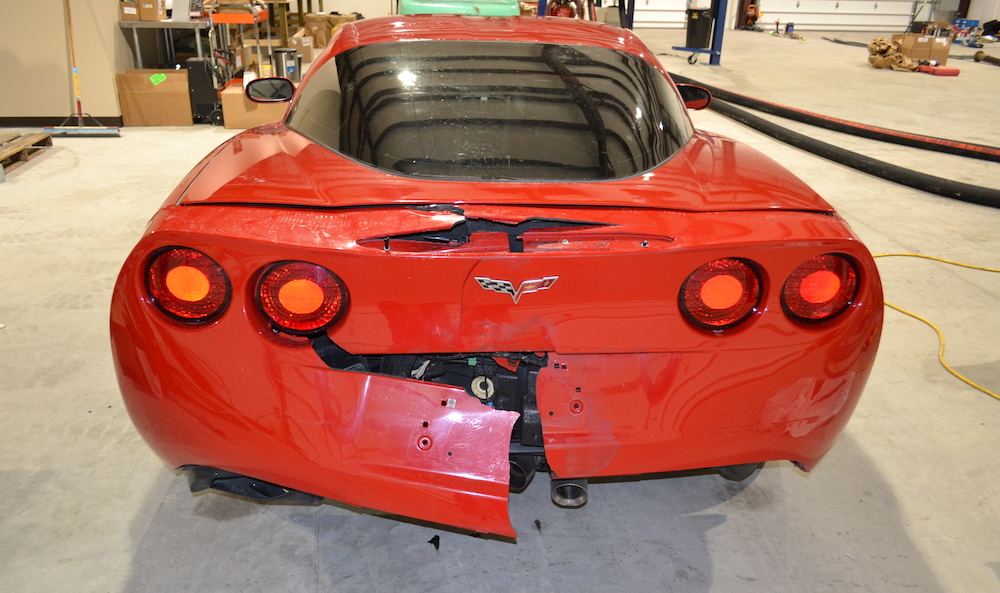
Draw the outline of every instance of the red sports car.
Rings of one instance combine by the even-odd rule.
[[[539,470],[551,473],[555,503],[572,507],[587,502],[586,478],[710,468],[737,479],[767,460],[789,460],[808,470],[829,450],[858,402],[876,354],[882,319],[881,285],[871,255],[829,204],[781,166],[747,146],[693,128],[684,106],[707,105],[706,91],[674,85],[651,51],[629,31],[606,25],[562,19],[413,16],[363,20],[343,26],[297,90],[282,79],[260,79],[247,89],[256,100],[291,100],[286,120],[240,133],[210,154],[183,180],[154,218],[122,269],[111,306],[111,333],[119,382],[131,419],[150,446],[170,467],[187,470],[193,491],[212,489],[263,499],[317,501],[326,498],[475,531],[514,536],[506,500]]]

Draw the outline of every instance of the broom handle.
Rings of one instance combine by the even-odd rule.
[[[79,127],[84,125],[82,107],[82,103],[76,55],[75,50],[75,43],[71,15],[70,0],[64,0],[69,35],[73,80],[76,104],[76,113]]]

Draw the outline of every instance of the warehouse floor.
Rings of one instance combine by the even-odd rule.
[[[516,543],[484,539],[331,503],[316,507],[261,505],[217,495],[190,496],[184,479],[163,466],[134,431],[119,397],[108,345],[108,304],[118,268],[156,208],[191,166],[232,132],[201,126],[163,129],[126,128],[121,139],[56,139],[55,148],[10,175],[0,187],[0,481],[0,590],[41,592],[292,591],[681,591],[685,592],[942,591],[962,593],[1000,589],[1000,402],[947,375],[935,359],[938,343],[931,328],[889,309],[879,358],[855,416],[832,451],[809,475],[784,462],[771,463],[743,484],[706,474],[594,483],[589,504],[576,511],[553,507],[544,478],[511,499],[510,516],[520,536]],[[865,50],[831,43],[810,32],[804,42],[745,32],[727,32],[723,66],[690,65],[670,46],[682,43],[684,31],[641,31],[670,71],[737,92],[846,119],[934,136],[996,145],[999,120],[995,110],[1000,68],[964,61],[957,79],[868,68]],[[922,193],[835,165],[769,139],[710,112],[697,112],[696,125],[750,143],[785,165],[835,205],[873,252],[921,253],[994,268],[1000,267],[1000,211]],[[948,359],[957,370],[994,391],[1000,391],[1000,274],[961,269],[921,259],[879,259],[888,301],[935,321],[948,337]],[[791,128],[891,162],[948,178],[996,188],[1000,165],[857,139],[789,123]],[[872,35],[852,33],[844,38],[867,41]],[[438,535],[440,550],[426,542]]]

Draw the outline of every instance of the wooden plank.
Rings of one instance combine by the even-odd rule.
[[[8,141],[0,145],[0,160],[4,160],[16,153],[31,148],[42,148],[52,146],[51,134],[36,133],[22,136],[16,135],[14,139]]]
[[[0,162],[5,173],[12,171],[39,155],[47,148],[52,146],[51,134],[33,134],[22,136],[13,133],[13,138],[0,144]],[[5,135],[2,139],[12,135]]]
[[[44,148],[53,146],[53,142],[50,134],[44,133],[38,133],[25,136],[30,140],[33,147]]]

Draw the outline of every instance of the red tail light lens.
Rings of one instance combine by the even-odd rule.
[[[748,318],[760,301],[761,295],[761,282],[754,268],[746,262],[736,259],[726,258],[710,262],[699,268],[688,277],[682,287],[680,297],[681,309],[689,320],[697,326],[715,330],[728,328],[740,323]]]
[[[818,322],[830,319],[838,315],[846,309],[856,296],[858,288],[858,273],[854,264],[846,257],[834,254],[826,254],[811,258],[794,270],[785,282],[782,292],[782,303],[785,310],[791,317],[804,322]]]
[[[147,271],[146,282],[148,292],[155,304],[170,317],[188,322],[201,322],[210,320],[223,312],[230,301],[231,289],[228,277],[219,264],[205,254],[193,249],[181,247],[172,247],[162,251],[154,257]]]
[[[333,324],[344,310],[347,300],[347,293],[340,279],[330,271],[320,266],[304,262],[282,262],[269,267],[260,281],[257,292],[259,306],[266,316],[280,329],[296,335],[307,335],[317,333]]]

